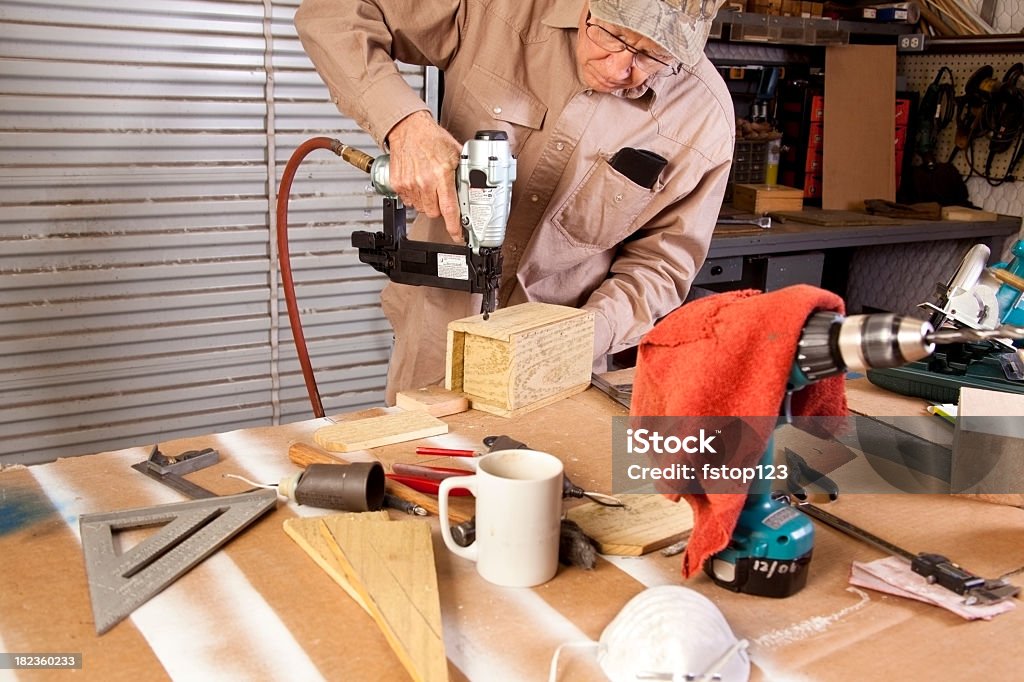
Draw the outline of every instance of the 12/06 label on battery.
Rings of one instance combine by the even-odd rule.
[[[469,269],[466,257],[462,255],[454,254],[439,253],[437,256],[437,276],[445,278],[463,280],[469,280]]]

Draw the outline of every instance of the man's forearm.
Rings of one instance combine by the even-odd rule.
[[[422,17],[413,16],[410,3],[391,0],[304,0],[295,16],[295,25],[304,49],[328,88],[332,99],[342,112],[351,117],[383,147],[387,135],[398,122],[415,112],[428,109],[420,94],[410,86],[399,71],[394,59],[415,63],[431,63],[442,58],[451,47],[443,32],[427,33],[422,27],[453,20],[454,9],[428,2],[429,10],[417,11]],[[401,27],[403,38],[395,38],[388,26]]]
[[[583,307],[595,313],[595,357],[603,353],[613,353],[635,345],[658,321],[685,301],[693,279],[703,263],[710,245],[728,176],[729,163],[711,170],[695,192],[678,204],[667,208],[663,213],[670,221],[660,226],[647,226],[622,245],[610,269],[609,277],[591,294]]]

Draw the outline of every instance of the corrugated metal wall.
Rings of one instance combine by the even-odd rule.
[[[115,0],[5,0],[0,6],[0,399],[0,462],[33,462],[204,433],[311,417],[277,280],[274,207],[280,174],[292,151],[305,139],[323,133],[374,153],[372,140],[338,114],[296,39],[291,20],[299,1]],[[381,403],[391,333],[377,302],[383,279],[356,259],[347,239],[352,230],[373,228],[380,222],[380,200],[365,194],[365,177],[324,150],[308,157],[295,181],[290,216],[293,263],[304,324],[326,409],[335,412]],[[409,82],[422,88],[422,73],[410,69]]]

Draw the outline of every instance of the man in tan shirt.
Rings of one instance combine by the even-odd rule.
[[[595,312],[595,364],[600,366],[606,355],[634,346],[656,321],[682,304],[705,257],[726,186],[734,142],[733,104],[723,81],[703,52],[711,20],[723,0],[303,0],[294,20],[302,43],[339,107],[391,152],[390,181],[405,204],[418,210],[409,237],[433,242],[462,238],[454,178],[462,143],[480,130],[505,130],[518,166],[503,251],[504,263],[497,306],[539,301],[583,308]],[[400,391],[443,381],[447,323],[480,312],[479,295],[389,283],[382,294],[382,306],[396,333],[388,378],[388,403]],[[445,75],[440,126],[433,120],[425,103],[400,75],[394,61],[437,66]],[[637,150],[648,179],[632,175],[623,148]]]

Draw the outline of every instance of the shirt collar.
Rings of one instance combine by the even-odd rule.
[[[651,107],[656,97],[656,91],[650,86],[649,80],[636,87],[624,90],[614,91],[609,94],[633,101],[647,109]]]

